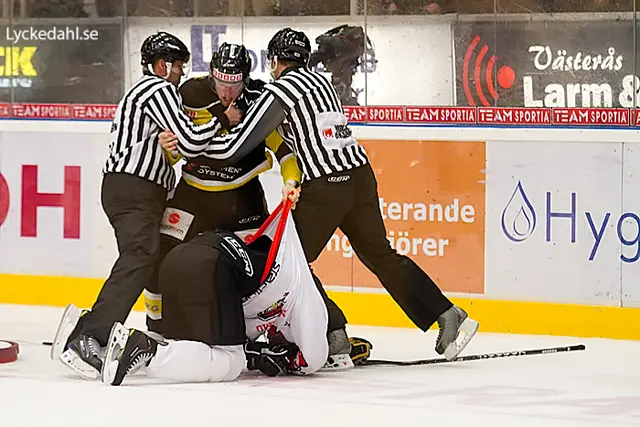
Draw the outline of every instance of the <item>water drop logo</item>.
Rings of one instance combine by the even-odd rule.
[[[503,211],[501,221],[502,229],[506,237],[515,242],[522,242],[531,236],[536,226],[536,213],[524,190],[519,180],[514,191]]]

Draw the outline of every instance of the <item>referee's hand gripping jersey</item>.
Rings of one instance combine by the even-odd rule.
[[[294,214],[295,222],[308,262],[313,264],[337,228],[344,232],[358,257],[377,277],[410,319],[425,332],[437,321],[441,329],[436,344],[436,351],[449,359],[457,357],[477,331],[478,323],[469,318],[466,312],[447,299],[429,276],[410,259],[397,253],[390,245],[380,210],[376,179],[364,149],[352,135],[336,91],[326,78],[306,67],[311,54],[310,42],[304,33],[287,28],[277,32],[268,44],[267,57],[275,81],[265,86],[265,92],[248,111],[246,117],[231,133],[217,137],[221,149],[216,157],[224,164],[234,162],[246,155],[262,139],[276,128],[297,156],[303,172],[303,183],[299,202]],[[329,358],[326,369],[344,369],[354,366],[349,356],[350,344],[345,331],[346,318],[340,309],[326,295],[319,280],[315,280],[329,307]]]
[[[205,153],[212,138],[222,127],[217,118],[201,126],[194,125],[182,109],[182,103],[177,88],[188,67],[190,56],[189,50],[177,37],[164,32],[159,32],[148,37],[141,46],[141,63],[144,74],[127,92],[119,104],[111,128],[111,141],[102,184],[101,200],[103,208],[115,232],[119,255],[91,310],[79,317],[79,312],[69,306],[59,325],[51,355],[55,359],[60,358],[65,364],[85,378],[95,379],[100,371],[102,364],[99,354],[100,347],[105,345],[112,325],[125,320],[137,299],[152,278],[160,246],[159,228],[165,205],[167,192],[175,186],[175,172],[158,143],[158,135],[162,130],[171,129],[178,137],[177,151],[185,155],[194,156]]]
[[[235,164],[221,168],[214,168],[207,157],[185,158],[181,176],[172,198],[167,202],[160,227],[161,239],[158,266],[169,251],[178,244],[189,241],[199,233],[207,230],[222,229],[236,233],[242,237],[255,233],[268,217],[267,203],[259,175],[271,169],[273,165],[272,157],[265,149],[271,150],[279,162],[284,186],[297,186],[302,178],[295,156],[275,130],[250,153]],[[197,126],[217,120],[223,124],[220,133],[227,133],[234,125],[226,115],[229,105],[236,104],[243,113],[261,94],[265,85],[263,81],[250,78],[251,58],[246,48],[241,45],[223,43],[212,56],[209,75],[189,79],[180,86],[179,91],[182,97],[185,111]],[[148,328],[162,334],[162,297],[158,285],[157,273],[144,292]]]

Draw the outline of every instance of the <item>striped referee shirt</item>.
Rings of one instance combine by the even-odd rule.
[[[312,179],[349,170],[367,164],[368,160],[366,151],[353,137],[334,86],[322,75],[302,67],[293,67],[285,70],[278,80],[266,85],[263,93],[251,106],[242,122],[229,134],[217,136],[210,157],[221,159],[221,166],[231,164],[247,154],[271,132],[276,129],[299,159],[304,176],[308,179]]]
[[[111,128],[111,139],[108,158],[102,173],[114,172],[132,174],[153,182],[169,190],[175,186],[176,174],[159,143],[158,134],[166,129],[171,130],[178,138],[177,150],[185,157],[194,157],[201,155],[216,157],[218,150],[226,148],[224,143],[216,150],[211,151],[210,143],[215,135],[222,127],[220,121],[215,118],[206,124],[198,126],[194,125],[183,109],[182,100],[175,86],[166,80],[154,75],[145,75],[132,86],[118,105]]]

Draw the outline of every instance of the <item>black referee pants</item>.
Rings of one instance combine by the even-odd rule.
[[[308,181],[303,184],[298,204],[293,213],[296,226],[308,262],[313,264],[338,227],[347,236],[355,253],[365,266],[377,276],[383,286],[415,325],[424,331],[428,330],[441,314],[452,306],[451,302],[447,299],[429,276],[409,258],[399,254],[390,246],[380,210],[376,178],[371,166],[368,164],[353,170]],[[343,328],[347,321],[340,308],[329,299],[320,282],[314,274],[315,282],[328,305],[329,317],[329,332]]]
[[[103,177],[101,197],[102,206],[115,232],[119,256],[112,268],[111,274],[104,284],[90,312],[83,316],[71,335],[70,340],[79,335],[89,335],[94,337],[105,347],[113,322],[125,322],[133,306],[153,275],[160,244],[159,228],[166,200],[166,190],[161,186],[139,177],[124,173],[108,173]]]

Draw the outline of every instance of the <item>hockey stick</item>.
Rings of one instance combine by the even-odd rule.
[[[586,349],[585,345],[582,344],[578,345],[528,350],[518,350],[506,352],[478,354],[476,355],[461,356],[453,360],[448,360],[445,358],[418,360],[410,361],[375,360],[369,360],[362,366],[412,366],[444,363],[468,361],[522,356],[549,354],[564,352],[581,351]]]

